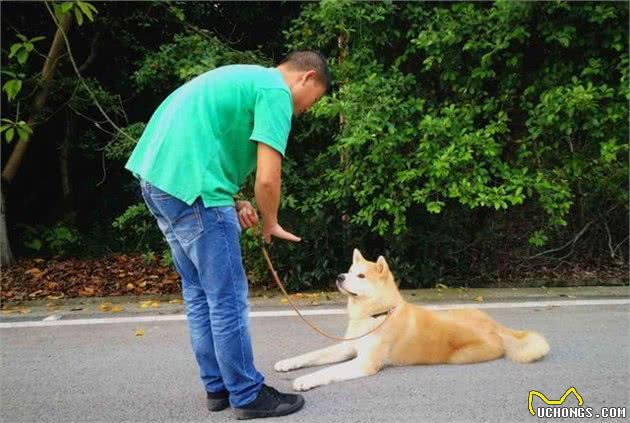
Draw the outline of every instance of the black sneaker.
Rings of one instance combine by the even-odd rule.
[[[209,411],[221,411],[229,407],[229,392],[226,390],[215,393],[207,392],[207,404]]]
[[[283,416],[293,413],[301,409],[304,404],[304,399],[301,395],[295,394],[288,394],[282,393],[271,387],[264,384],[256,399],[250,403],[242,407],[234,408],[234,414],[237,420],[241,420],[259,418]]]

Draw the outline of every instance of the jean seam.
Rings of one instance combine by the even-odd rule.
[[[189,245],[201,237],[205,231],[205,227],[203,223],[199,209],[199,204],[195,203],[192,207],[195,218],[200,228],[200,232],[191,239],[186,242],[186,245]]]
[[[237,291],[235,284],[234,269],[231,254],[230,245],[227,239],[227,228],[224,220],[222,218],[220,221],[222,225],[224,242],[225,242],[228,258],[228,263],[230,270],[230,274],[234,296]],[[235,311],[237,316],[238,322],[239,338],[239,342],[241,353],[241,366],[246,375],[250,380],[254,381],[255,379],[249,374],[245,365],[245,354],[243,348],[243,334],[242,319],[240,313]],[[217,209],[217,214],[220,215],[220,214]],[[236,302],[234,302],[234,303],[236,307]]]

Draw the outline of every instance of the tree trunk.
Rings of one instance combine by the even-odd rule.
[[[0,267],[4,267],[13,263],[14,261],[8,238],[5,210],[4,193],[2,189],[0,189]]]
[[[64,40],[62,31],[57,27],[54,38],[45,61],[42,71],[42,77],[40,81],[40,89],[34,101],[34,105],[31,117],[27,120],[27,124],[32,128],[36,123],[37,116],[42,110],[46,101],[49,89],[50,83],[54,75],[54,71],[64,45]],[[2,184],[10,184],[13,180],[22,162],[23,158],[30,143],[31,137],[30,135],[25,142],[20,140],[15,141],[15,146],[1,174]],[[13,257],[8,238],[5,208],[5,200],[3,191],[1,198],[0,237],[0,265],[5,266],[13,262]],[[67,35],[72,21],[72,15],[68,12],[64,17],[61,23],[61,27]]]
[[[70,141],[73,135],[74,129],[74,115],[70,110],[66,109],[66,130],[60,149],[59,163],[61,180],[62,194],[63,213],[65,217],[68,217],[72,211],[71,196],[72,193],[70,181],[69,160]]]
[[[58,27],[43,67],[40,89],[35,99],[32,115],[28,120],[29,126],[33,127],[36,122],[36,118],[43,108],[48,94],[50,83],[54,75],[54,71],[64,45],[63,34]],[[1,176],[3,181],[12,182],[22,161],[30,142],[30,135],[26,141],[17,141],[8,161],[3,170]],[[61,22],[61,26],[66,34],[68,33],[72,20],[71,14],[67,13]]]

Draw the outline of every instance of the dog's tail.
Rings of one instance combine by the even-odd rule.
[[[502,339],[506,357],[514,362],[523,363],[529,363],[540,359],[546,355],[550,348],[545,338],[539,333],[531,331],[520,331],[502,327],[499,333]]]

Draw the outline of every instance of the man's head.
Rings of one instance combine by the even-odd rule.
[[[294,107],[294,114],[298,115],[306,111],[330,89],[331,79],[325,57],[318,52],[312,51],[296,51],[289,54],[278,66],[278,67],[291,91]]]

